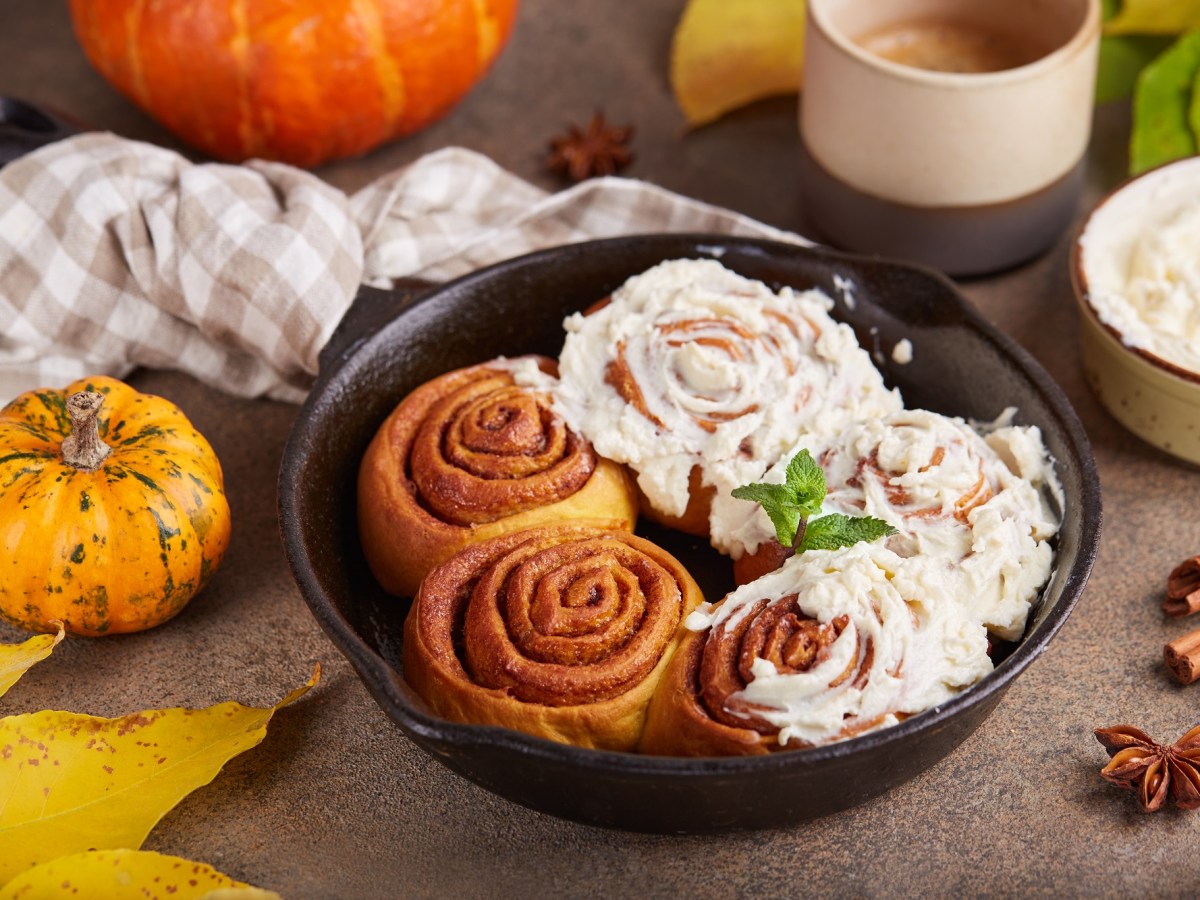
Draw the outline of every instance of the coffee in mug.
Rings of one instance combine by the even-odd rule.
[[[1100,0],[808,0],[804,79],[800,107],[800,178],[805,214],[819,239],[843,248],[929,264],[956,276],[996,271],[1030,259],[1054,243],[1074,218],[1084,181],[1085,156],[1090,135],[1100,28]]]
[[[1055,48],[1047,41],[1036,36],[1021,36],[969,22],[952,19],[931,18],[896,22],[872,30],[855,38],[855,43],[874,55],[896,63],[930,71],[973,74],[1002,71],[1027,65],[1046,55]]]

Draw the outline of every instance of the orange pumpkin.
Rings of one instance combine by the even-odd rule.
[[[55,631],[54,620],[62,621],[68,633],[89,636],[144,630],[176,615],[216,570],[230,539],[230,510],[223,491],[222,469],[211,447],[175,405],[110,378],[98,377],[72,384],[62,391],[42,390],[25,393],[0,410],[0,618],[31,631]]]
[[[308,166],[364,152],[384,142],[414,132],[445,114],[483,75],[505,43],[515,16],[517,0],[154,0],[71,0],[70,9],[76,35],[92,65],[114,86],[182,140],[218,158],[236,161],[256,157]]]

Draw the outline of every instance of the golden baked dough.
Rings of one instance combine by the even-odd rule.
[[[581,518],[601,520],[611,527],[631,530],[636,520],[637,501],[632,482],[622,466],[597,456],[588,442],[568,428],[551,410],[548,398],[535,390],[517,385],[508,366],[499,361],[452,371],[417,388],[396,407],[372,440],[361,463],[358,482],[358,520],[361,542],[372,573],[387,592],[404,596],[415,594],[425,573],[472,543],[539,524]],[[554,361],[535,357],[543,371],[554,373]]]
[[[704,600],[699,589],[681,562],[654,544],[627,532],[581,523],[564,523],[501,536],[465,549],[425,577],[404,625],[404,678],[438,715],[453,721],[502,726],[555,741],[593,748],[632,751],[640,741],[650,697],[684,633],[683,619]]]

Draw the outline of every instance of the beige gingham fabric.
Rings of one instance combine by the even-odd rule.
[[[253,161],[245,165],[193,164],[170,150],[94,132],[47,146],[0,169],[0,403],[32,387],[63,385],[93,373],[124,376],[136,366],[177,369],[230,393],[300,401],[316,374],[318,355],[363,282],[382,287],[405,275],[440,281],[515,255],[559,244],[632,233],[691,231],[805,241],[753,220],[628,178],[596,179],[552,195],[518,178],[477,153],[454,147],[435,152],[348,197],[309,173],[284,165]]]

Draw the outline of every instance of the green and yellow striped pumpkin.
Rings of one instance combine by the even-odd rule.
[[[172,618],[211,577],[228,546],[231,522],[220,464],[211,446],[174,404],[108,377],[93,377],[59,390],[44,389],[24,393],[0,410],[0,618],[30,631],[53,631],[61,620],[70,634],[92,636],[144,630]]]

